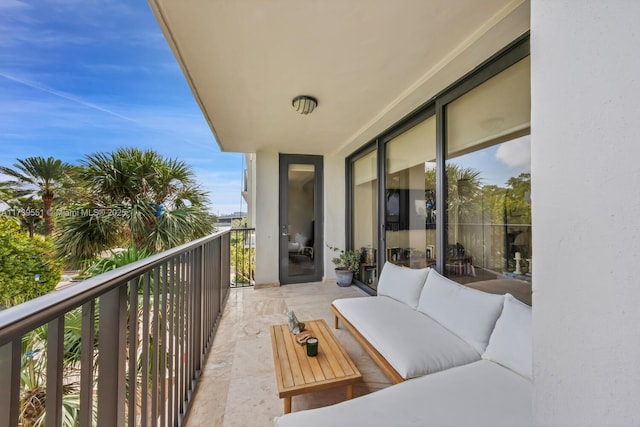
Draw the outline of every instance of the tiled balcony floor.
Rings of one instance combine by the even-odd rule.
[[[286,323],[288,310],[293,308],[299,320],[312,319],[324,319],[333,328],[333,316],[329,306],[334,299],[365,295],[357,287],[340,288],[334,282],[297,284],[265,289],[244,288],[231,290],[212,348],[208,356],[190,412],[186,422],[187,427],[213,426],[262,427],[273,426],[273,418],[283,413],[283,402],[278,398],[269,331],[269,325]],[[333,331],[363,375],[363,383],[354,386],[355,397],[389,386],[390,382],[348,331],[342,327]],[[293,397],[292,410],[296,411],[323,406],[343,401],[345,397],[345,387]]]

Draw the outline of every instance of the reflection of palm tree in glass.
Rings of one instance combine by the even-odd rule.
[[[455,164],[447,164],[448,212],[449,227],[453,230],[453,238],[450,244],[460,243],[461,225],[472,222],[473,217],[478,215],[481,206],[477,202],[481,193],[481,182],[480,171],[470,168],[463,168]]]
[[[472,219],[474,214],[480,213],[480,207],[477,202],[481,196],[481,182],[480,171],[470,168],[464,168],[452,163],[447,163],[446,168],[448,197],[447,200],[447,209],[449,226],[454,232],[454,236],[450,243],[454,243],[458,241],[458,224]],[[430,189],[436,188],[436,169],[428,169],[425,173],[425,188]]]
[[[508,227],[527,228],[531,223],[531,209],[528,197],[530,193],[530,174],[524,173],[508,179],[504,186],[489,184],[484,186],[481,172],[472,168],[466,168],[449,162],[446,167],[447,187],[448,241],[451,246],[458,242],[465,246],[466,253],[474,256],[474,263],[493,269],[501,269],[505,259],[509,257],[509,245],[506,239]],[[425,189],[436,189],[436,169],[428,169],[425,173]]]

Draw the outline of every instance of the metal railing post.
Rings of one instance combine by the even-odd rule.
[[[138,279],[129,280],[129,347],[128,351],[129,357],[128,374],[129,394],[127,403],[128,415],[128,426],[135,426],[137,407],[137,393],[135,392],[137,383],[137,359],[138,337]]]
[[[80,427],[92,427],[93,399],[94,344],[95,336],[95,301],[93,300],[82,306],[81,346],[81,363],[80,396]]]
[[[63,385],[63,366],[64,344],[64,314],[48,323],[47,342],[47,364],[46,371],[47,375],[46,390],[46,399],[45,404],[46,408],[45,423],[47,426],[58,427],[62,427],[62,407]]]
[[[193,269],[194,271],[194,309],[193,313],[194,319],[194,334],[193,336],[194,352],[193,356],[194,364],[193,368],[195,377],[197,378],[201,370],[202,362],[202,352],[203,310],[202,300],[203,256],[203,246],[201,246],[194,251]]]
[[[20,376],[21,354],[21,339],[16,339],[0,347],[0,384],[4,384],[0,389],[0,419],[6,420],[8,427],[18,427],[20,408]]]
[[[125,334],[126,322],[126,295],[124,287],[118,287],[100,297],[99,310],[98,367],[99,371],[98,380],[98,427],[123,427],[125,423],[124,411],[125,397],[125,348],[126,338]]]

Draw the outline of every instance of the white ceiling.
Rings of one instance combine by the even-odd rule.
[[[529,29],[529,3],[521,0],[185,0],[148,0],[207,120],[222,150],[240,152],[273,151],[287,153],[314,154],[348,153],[371,139]],[[320,103],[311,115],[299,115],[291,106],[291,100],[300,93],[314,96]]]

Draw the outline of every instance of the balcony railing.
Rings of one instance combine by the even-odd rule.
[[[71,406],[76,408],[76,422],[80,427],[147,426],[180,426],[187,410],[207,352],[213,340],[220,315],[230,287],[230,231],[224,231],[103,274],[0,312],[0,418],[4,426],[17,427],[25,416],[43,416],[46,426],[62,426]],[[23,394],[28,381],[38,399],[28,401]],[[39,376],[34,375],[33,365],[42,367]],[[45,409],[37,408],[37,402],[44,403]]]
[[[236,228],[231,230],[231,262],[232,266],[231,277],[231,287],[240,287],[253,286],[255,277],[255,228]]]

